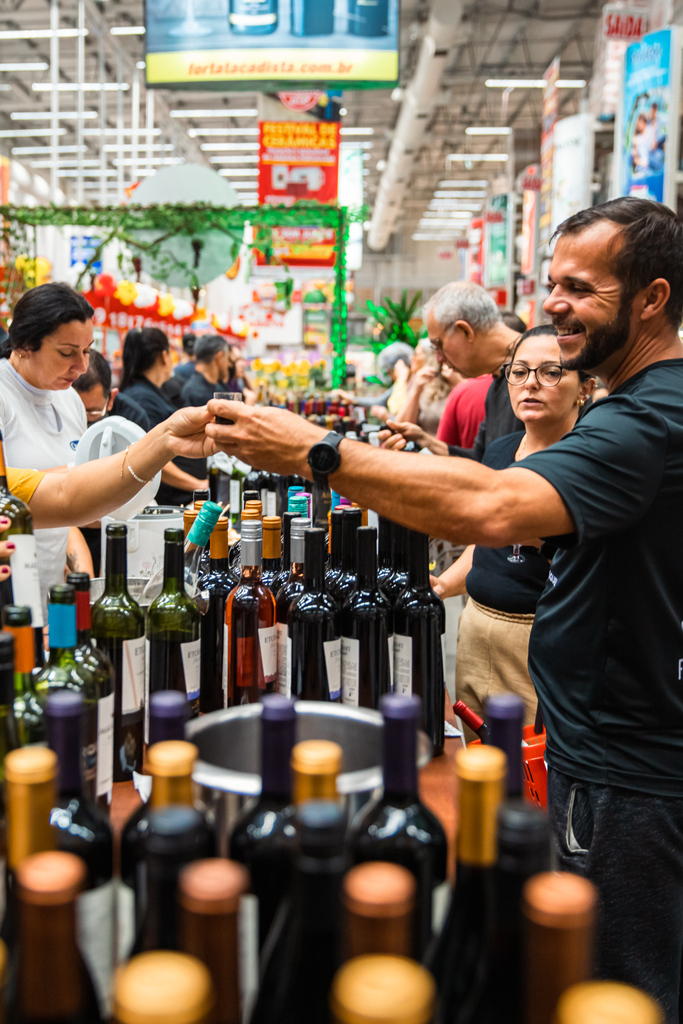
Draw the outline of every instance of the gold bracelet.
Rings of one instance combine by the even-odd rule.
[[[147,484],[151,481],[141,479],[134,471],[130,465],[127,468],[132,477],[140,484],[143,485]]]
[[[124,468],[126,460],[130,448],[129,444],[124,451],[122,459],[120,477],[123,481],[124,473]]]

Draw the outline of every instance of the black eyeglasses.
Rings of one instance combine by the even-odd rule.
[[[505,377],[512,386],[521,386],[527,383],[529,376],[533,373],[538,384],[547,387],[552,387],[558,385],[565,369],[559,364],[545,363],[535,368],[528,367],[523,363],[512,362],[504,367]]]

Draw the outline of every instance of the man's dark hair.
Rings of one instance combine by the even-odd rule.
[[[227,351],[228,347],[227,341],[219,335],[206,335],[198,338],[195,343],[194,352],[196,363],[209,363],[217,353]]]
[[[147,370],[152,369],[160,354],[170,349],[168,338],[159,328],[145,327],[141,329],[132,329],[128,331],[124,340],[123,351],[123,369],[120,390],[124,391],[136,381],[142,378]]]
[[[181,342],[184,353],[189,356],[193,356],[196,339],[196,335],[192,332],[185,332],[182,337]]]
[[[20,298],[15,307],[7,338],[0,346],[0,357],[7,358],[11,352],[16,350],[39,351],[44,338],[52,334],[59,326],[75,321],[85,323],[93,318],[93,308],[86,299],[67,284],[63,283],[46,283],[29,290]]]
[[[512,311],[505,310],[501,312],[501,317],[504,323],[508,328],[521,332],[525,332],[527,328],[523,320],[516,314]]]
[[[621,245],[615,245],[613,254],[614,272],[622,286],[621,303],[623,308],[629,309],[636,293],[657,278],[663,278],[669,283],[671,291],[665,310],[668,321],[676,328],[680,326],[683,315],[683,223],[670,208],[660,203],[635,197],[621,197],[579,212],[560,224],[553,237],[577,234],[606,219],[622,227],[619,237]]]
[[[76,391],[82,394],[87,392],[94,387],[101,384],[105,398],[109,396],[111,392],[112,375],[110,366],[106,358],[94,348],[90,348],[89,367],[87,371],[78,378],[72,385]]]

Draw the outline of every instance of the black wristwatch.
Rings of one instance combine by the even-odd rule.
[[[308,462],[313,474],[314,481],[322,487],[327,489],[328,483],[328,475],[334,472],[339,468],[341,461],[341,456],[338,449],[340,442],[345,438],[340,434],[332,431],[310,449],[308,456]]]

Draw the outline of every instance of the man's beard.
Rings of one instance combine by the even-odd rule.
[[[631,327],[631,317],[632,301],[627,303],[622,300],[616,318],[610,322],[592,330],[590,334],[586,331],[586,340],[584,346],[577,356],[571,359],[562,360],[562,365],[565,369],[573,371],[591,371],[603,366],[608,359],[627,344]],[[578,333],[586,328],[578,321],[570,323],[562,322],[563,317],[553,318],[553,324],[558,330],[569,328],[571,333]]]

